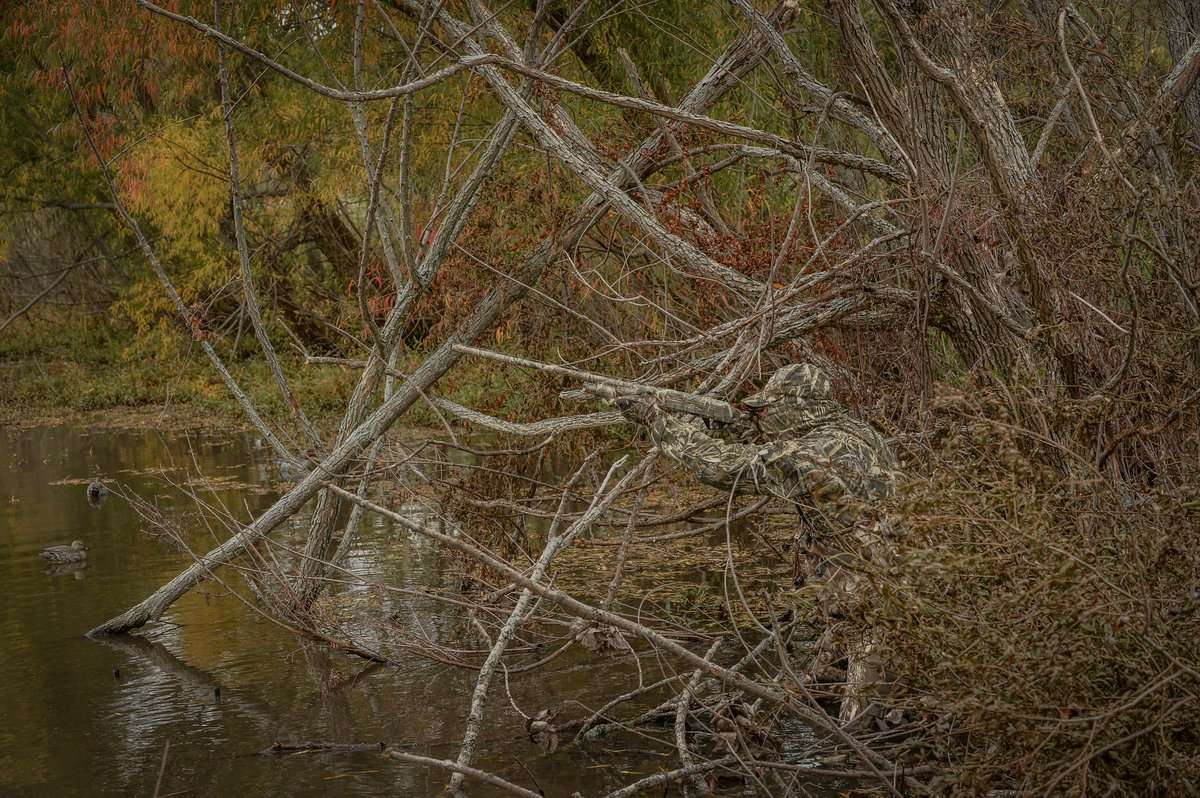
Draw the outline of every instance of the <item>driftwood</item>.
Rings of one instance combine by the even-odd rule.
[[[266,748],[258,752],[259,755],[284,755],[310,753],[324,753],[328,752],[343,753],[366,752],[377,752],[381,753],[387,750],[388,743],[383,741],[376,743],[339,743],[315,741],[311,742],[297,741],[276,741]]]

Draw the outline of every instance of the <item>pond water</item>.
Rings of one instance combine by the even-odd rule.
[[[144,597],[187,563],[186,556],[144,534],[145,525],[127,502],[115,494],[95,509],[85,499],[85,484],[97,474],[156,501],[168,517],[178,518],[193,545],[203,547],[228,533],[222,528],[208,530],[193,516],[194,503],[175,486],[202,472],[217,488],[203,494],[243,519],[269,505],[277,493],[249,487],[280,484],[269,454],[249,435],[50,428],[0,431],[0,675],[0,793],[7,795],[285,795],[433,794],[442,791],[446,773],[392,762],[372,752],[270,756],[258,754],[276,741],[390,742],[417,754],[453,759],[456,755],[475,673],[415,657],[398,667],[373,668],[361,660],[299,638],[265,620],[213,583],[193,591],[141,634],[109,641],[88,641],[85,631]],[[549,755],[529,740],[498,679],[474,764],[549,795],[600,794],[633,780],[633,774],[674,766],[669,757],[606,741],[591,751],[567,747]],[[513,700],[528,712],[574,700],[591,709],[637,684],[633,667],[582,652],[526,677],[514,676],[509,684]],[[444,568],[439,554],[419,540],[378,525],[360,539],[348,561],[348,569],[406,585],[437,584]],[[56,572],[37,556],[40,549],[79,538],[90,547],[86,568]],[[417,622],[435,627],[450,621],[446,607],[416,596],[402,610]],[[644,663],[647,679],[655,678],[655,663]],[[496,794],[487,788],[471,786],[472,795]],[[303,518],[289,532],[299,538]]]

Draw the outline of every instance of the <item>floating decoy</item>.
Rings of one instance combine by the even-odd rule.
[[[89,484],[86,491],[88,502],[94,507],[99,507],[110,491],[98,479]]]
[[[81,541],[75,540],[68,546],[64,545],[48,547],[40,553],[40,557],[53,562],[79,562],[86,559],[88,547]]]

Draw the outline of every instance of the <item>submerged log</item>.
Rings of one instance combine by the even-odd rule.
[[[388,743],[383,741],[376,743],[341,743],[318,741],[276,741],[258,753],[260,755],[276,755],[329,752],[342,753],[367,752],[376,752],[381,753],[387,750]]]

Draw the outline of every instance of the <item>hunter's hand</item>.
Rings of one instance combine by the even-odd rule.
[[[614,404],[627,420],[636,424],[648,426],[657,418],[659,410],[655,402],[648,397],[636,395],[619,396],[614,400]]]

